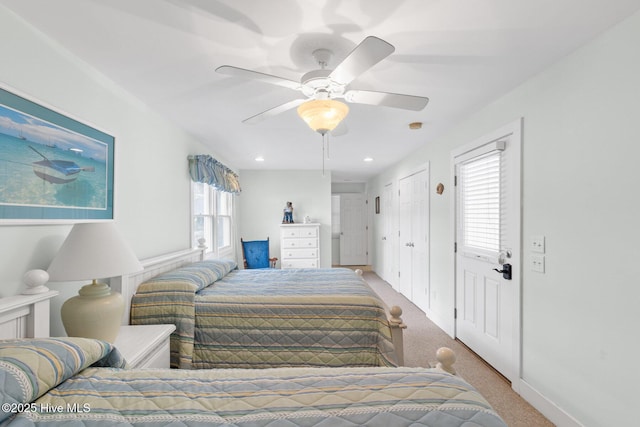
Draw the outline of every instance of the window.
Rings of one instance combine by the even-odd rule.
[[[466,248],[473,249],[492,254],[497,254],[500,249],[500,169],[501,153],[498,151],[482,157],[474,159],[462,164],[459,169],[460,203],[460,216],[462,228],[462,243]]]
[[[216,190],[207,184],[192,182],[192,246],[198,246],[198,239],[205,238],[208,253],[220,258],[221,256],[233,257],[234,253],[233,237],[233,194]]]
[[[214,190],[216,198],[216,236],[217,248],[219,252],[222,252],[230,250],[232,245],[231,234],[232,212],[233,194]]]

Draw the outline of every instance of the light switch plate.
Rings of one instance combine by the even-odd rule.
[[[536,235],[531,237],[531,251],[535,253],[540,253],[544,254],[545,252],[545,237],[541,235]]]
[[[531,270],[537,272],[544,273],[545,271],[545,256],[543,255],[533,255],[531,258]]]

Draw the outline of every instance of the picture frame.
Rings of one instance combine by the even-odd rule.
[[[375,212],[376,214],[380,214],[380,196],[376,196],[378,197],[375,197]]]
[[[114,137],[98,129],[29,99],[0,88],[0,225],[40,223],[77,222],[87,222],[114,219]]]

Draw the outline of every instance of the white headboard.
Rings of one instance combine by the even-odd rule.
[[[126,325],[129,324],[131,298],[135,293],[139,285],[145,281],[163,273],[167,272],[188,264],[199,261],[204,259],[205,248],[198,248],[175,252],[143,260],[140,261],[144,268],[142,271],[128,275],[115,277],[110,280],[110,285],[113,290],[121,293],[125,301],[125,311],[123,315],[122,324]]]
[[[49,337],[50,331],[50,299],[58,295],[58,291],[49,290],[45,292],[28,295],[18,295],[10,297],[0,298],[0,339],[33,338]]]

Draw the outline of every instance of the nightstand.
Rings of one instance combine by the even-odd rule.
[[[130,368],[170,368],[170,335],[175,329],[175,325],[122,325],[114,344],[126,360]]]

